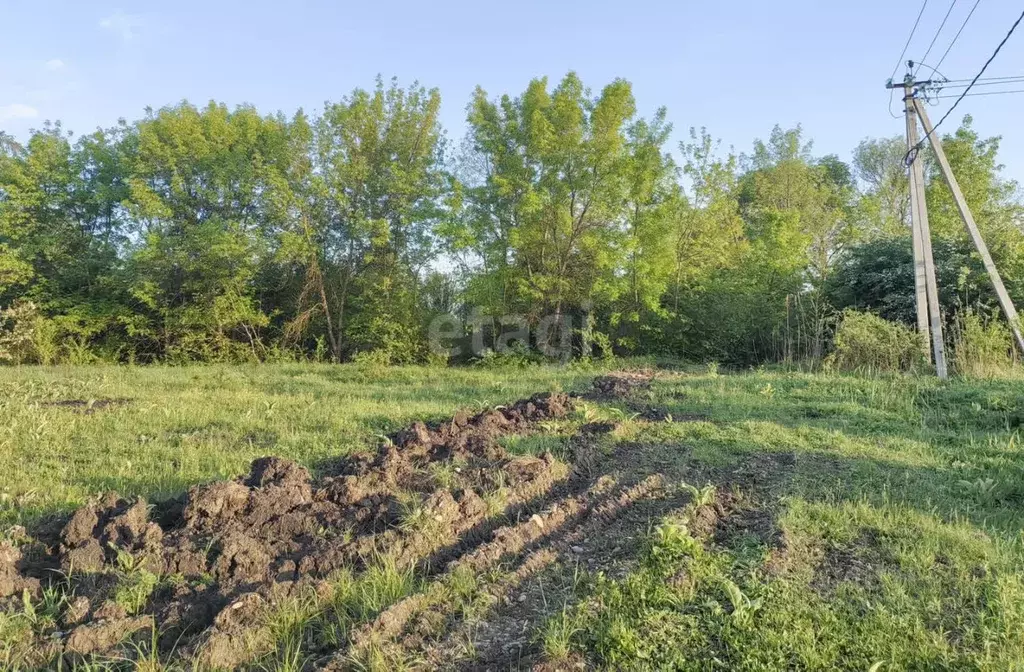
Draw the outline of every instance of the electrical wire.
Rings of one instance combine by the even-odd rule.
[[[930,137],[942,124],[950,115],[967,95],[984,73],[988,67],[994,60],[1017,28],[1024,19],[1024,11],[1021,14],[1012,25],[1006,35],[1002,40],[974,78],[971,83],[959,96],[951,107],[923,138],[905,155],[905,161],[912,161],[912,155],[915,155]]]
[[[1013,81],[1012,80],[1024,79],[1024,74],[1019,75],[1015,75],[995,77],[981,78],[977,80],[979,83],[986,82]],[[975,81],[972,79],[957,79],[953,80],[949,79],[944,79],[943,83],[954,85],[958,83],[969,83]]]
[[[894,78],[900,66],[920,23],[920,21],[927,6],[929,0],[924,1],[907,40],[890,77],[890,81]],[[900,118],[892,112],[892,102],[894,90],[890,88],[889,111],[890,115],[894,118]]]
[[[919,25],[920,21],[927,6],[929,0],[924,0],[923,4],[903,49],[894,68],[890,78],[894,78],[900,66]]]
[[[920,69],[922,67],[931,71],[933,75],[938,75],[943,83],[950,81],[944,74],[937,69],[937,67],[933,67],[925,63],[917,63]]]
[[[924,55],[920,60],[923,61],[929,57],[930,53],[941,33],[958,1],[959,0],[952,0],[949,8]],[[914,70],[913,76],[916,78],[921,66],[919,62],[917,69]]]
[[[973,15],[981,0],[977,0],[962,24],[960,28],[938,62],[936,68],[940,67],[950,52]]]
[[[995,86],[1018,83],[1024,82],[1024,77],[995,81],[980,81],[975,84],[974,87],[991,86]],[[940,88],[945,89],[958,89],[972,86],[969,84],[954,84],[949,82],[941,81],[936,85]]]
[[[991,96],[994,95],[1000,95],[1020,93],[1024,93],[1024,89],[1016,89],[1018,90],[995,91],[990,91],[971,93],[963,97]],[[939,96],[934,96],[935,99],[947,99],[956,98],[959,96],[955,95]]]
[[[939,73],[939,79],[932,78],[925,82],[919,82],[918,91],[926,102],[936,106],[940,100],[953,98],[957,97],[957,92],[970,86],[970,80],[949,80]],[[981,87],[1004,86],[1018,84],[1024,84],[1024,75],[1011,76],[992,78],[981,78],[975,83],[974,88]],[[999,95],[1005,91],[972,92],[968,97],[976,95]],[[923,64],[925,68],[931,68],[927,64]],[[954,83],[956,82],[968,82],[966,83]]]

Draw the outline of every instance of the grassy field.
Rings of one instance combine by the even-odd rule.
[[[314,598],[283,602],[263,621],[265,645],[251,665],[262,670],[447,667],[573,669],[850,669],[1024,669],[1024,466],[1019,428],[1024,422],[1024,389],[1016,382],[937,381],[929,378],[866,378],[769,372],[728,375],[660,371],[647,389],[580,402],[571,417],[501,441],[514,454],[550,453],[573,468],[581,484],[530,506],[544,534],[489,566],[469,564],[441,572],[399,567],[386,554],[365,571],[344,573]],[[492,370],[289,365],[252,367],[7,369],[0,371],[0,459],[5,466],[0,521],[30,525],[109,488],[158,500],[196,483],[244,474],[250,459],[268,454],[290,457],[315,468],[333,456],[378,445],[381,436],[417,419],[442,419],[460,408],[481,409],[550,389],[586,390],[595,371],[552,368]],[[32,622],[11,611],[0,624],[9,642],[0,660],[15,668]],[[496,517],[513,532],[532,519]],[[391,627],[399,615],[413,627]]]
[[[0,368],[0,464],[7,465],[0,489],[0,525],[28,522],[42,514],[69,510],[93,495],[109,490],[156,499],[178,494],[194,483],[233,477],[245,471],[253,459],[269,454],[290,458],[314,467],[320,462],[376,445],[381,436],[414,420],[440,418],[462,407],[478,409],[549,389],[584,385],[593,374],[541,367],[508,371],[473,369],[384,368],[303,364],[270,366],[141,367],[96,366]]]

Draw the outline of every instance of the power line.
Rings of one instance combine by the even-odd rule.
[[[988,86],[996,86],[1024,82],[1024,77],[1016,77],[1018,78],[1007,79],[996,81],[980,81],[973,85],[977,87]],[[934,83],[934,87],[942,89],[958,89],[972,86],[969,84],[956,84],[948,82],[940,81]]]
[[[903,49],[899,57],[891,75],[890,80],[894,78],[900,66],[919,25],[920,21],[927,6],[929,0],[924,1]],[[893,92],[892,89],[890,93],[889,110],[890,115],[896,118],[900,118],[892,112],[892,106]]]
[[[994,60],[1017,28],[1024,19],[1024,12],[1022,12],[989,58],[967,88],[962,92],[951,107],[916,146],[907,152],[906,159],[910,158],[913,150],[919,150],[923,145],[951,114],[959,104],[968,94],[971,89],[988,67]]]
[[[1024,74],[1018,75],[1002,76],[996,77],[980,78],[976,79],[979,83],[984,82],[997,82],[1002,81],[1024,79]],[[976,80],[970,79],[957,79],[953,80],[949,79],[944,79],[942,83],[954,85],[958,83],[969,83]]]
[[[962,97],[990,96],[995,95],[1000,95],[1020,93],[1024,93],[1024,89],[1016,89],[1018,90],[994,91],[989,91],[972,93]],[[945,99],[956,98],[956,95],[949,95],[945,96],[936,96],[932,99]]]
[[[958,0],[952,0],[949,8],[924,55],[921,59],[921,61],[927,59],[948,20],[951,13],[956,5]],[[917,69],[913,70],[915,79],[920,68],[920,63]]]
[[[946,82],[951,81],[945,75],[936,68],[929,65],[925,63],[916,63],[921,68],[925,68],[930,70],[933,75],[938,75],[941,82]]]
[[[957,41],[980,3],[981,0],[977,0],[962,24],[960,28],[947,48],[940,59],[936,68],[940,67],[950,52]]]
[[[929,0],[924,0],[923,4],[901,54],[898,59],[890,78],[894,78],[900,66],[919,25],[920,21],[927,6]]]

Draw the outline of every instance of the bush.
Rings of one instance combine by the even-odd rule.
[[[984,319],[972,310],[959,314],[953,328],[953,367],[959,375],[978,378],[990,378],[1004,376],[1012,372],[1015,364],[1012,338],[1008,327],[996,318]]]
[[[31,363],[52,364],[57,360],[57,337],[55,324],[41,314],[37,305],[30,301],[20,301],[0,312],[0,362],[15,364],[27,364]]]
[[[501,368],[514,367],[523,368],[533,365],[538,365],[551,361],[539,353],[531,351],[528,346],[520,342],[516,342],[513,346],[502,351],[487,349],[477,357],[471,360],[472,365],[487,368]]]
[[[826,360],[826,367],[832,370],[866,372],[907,372],[920,370],[926,367],[925,346],[919,334],[904,325],[887,321],[873,314],[848,309],[843,315],[835,335],[833,351]]]

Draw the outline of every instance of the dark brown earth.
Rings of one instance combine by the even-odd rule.
[[[846,543],[836,543],[825,548],[814,578],[810,586],[823,596],[832,597],[843,583],[850,583],[866,588],[879,588],[881,581],[881,577],[886,571],[898,569],[899,564],[879,538],[879,531],[873,528],[867,527],[861,529],[857,537]]]
[[[43,406],[61,408],[67,408],[77,410],[82,412],[88,414],[110,407],[122,406],[130,403],[131,399],[119,398],[113,398],[111,399],[95,399],[91,400],[77,399],[64,399],[42,404]]]
[[[640,390],[646,390],[651,387],[653,373],[646,371],[624,371],[598,377],[593,380],[593,390],[586,396],[596,399],[620,397],[626,397]]]

